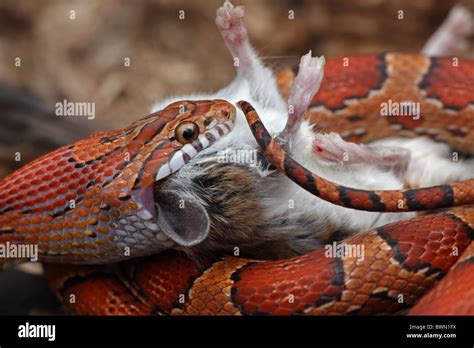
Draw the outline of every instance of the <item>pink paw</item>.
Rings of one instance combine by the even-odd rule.
[[[302,119],[312,99],[319,89],[324,74],[325,56],[317,57],[312,57],[311,51],[305,55],[301,57],[298,73],[294,80],[288,100],[288,105],[289,117],[285,128],[280,136],[280,140],[286,142],[290,142],[295,133],[299,127]]]
[[[227,44],[233,46],[242,44],[247,38],[247,33],[242,20],[244,16],[244,8],[241,6],[236,7],[229,1],[225,1],[223,5],[217,10],[216,14],[216,18],[215,22],[223,37]]]
[[[351,151],[349,144],[342,139],[338,134],[334,133],[325,134],[317,133],[315,136],[313,143],[313,150],[319,159],[335,164],[342,164],[349,161],[348,155]]]
[[[453,28],[453,32],[457,35],[464,37],[468,36],[473,33],[474,30],[473,17],[469,9],[460,5],[456,5],[451,11],[449,15],[448,20],[452,24]]]
[[[313,151],[319,159],[332,164],[344,165],[347,164],[372,164],[381,166],[385,168],[392,169],[396,174],[401,175],[406,172],[410,159],[410,151],[404,148],[383,146],[379,146],[375,147],[362,144],[357,144],[345,141],[336,133],[323,134],[317,133],[314,138],[313,145]]]
[[[474,31],[473,17],[471,11],[467,8],[457,4],[450,12],[449,16],[438,29],[430,38],[425,45],[421,53],[431,56],[446,56],[455,55],[461,53],[467,49],[469,45],[468,38]]]
[[[310,50],[306,55],[302,56],[300,61],[298,73],[295,79],[295,87],[306,93],[310,96],[310,100],[319,89],[324,73],[325,60],[324,56],[318,57],[313,57]]]

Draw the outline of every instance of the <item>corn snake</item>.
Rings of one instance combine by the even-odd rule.
[[[154,256],[113,266],[75,266],[67,267],[52,265],[46,270],[52,286],[72,311],[79,314],[273,314],[277,315],[298,314],[381,314],[396,313],[413,305],[447,273],[439,285],[447,291],[452,291],[448,284],[461,284],[457,279],[472,268],[471,262],[474,215],[470,207],[458,207],[447,212],[419,217],[409,221],[396,223],[350,237],[345,243],[365,245],[369,253],[362,265],[353,259],[327,258],[321,250],[291,260],[261,261],[232,258],[204,261],[198,267],[181,255],[174,252],[164,252]],[[337,130],[346,134],[346,139],[366,142],[374,139],[374,133],[380,137],[399,132],[409,135],[426,133],[421,125],[429,125],[427,133],[449,142],[453,149],[468,153],[472,138],[468,125],[473,122],[472,99],[467,92],[474,84],[472,62],[461,61],[462,70],[453,70],[447,75],[447,60],[438,60],[412,55],[380,55],[351,58],[355,70],[368,78],[364,80],[342,75],[335,67],[341,64],[335,59],[328,62],[326,74],[326,82],[313,100],[314,108],[308,116],[325,131]],[[381,103],[375,90],[387,88],[385,96],[404,98],[400,91],[412,94],[414,87],[409,82],[421,89],[417,96],[423,102],[422,109],[449,105],[447,113],[460,116],[434,135],[433,130],[441,126],[425,115],[418,123],[408,118],[377,119],[374,112],[365,114],[359,111],[363,106],[367,110]],[[12,229],[27,226],[24,220],[11,224],[18,216],[10,203],[2,205],[1,223],[3,242],[15,240]],[[105,144],[120,142],[123,135],[137,136],[155,134],[148,129],[142,132],[150,117],[136,123],[140,126],[109,134],[99,133],[90,139],[104,139]],[[80,146],[89,150],[95,158],[91,158],[85,149],[77,159],[87,168],[105,170],[94,161],[102,156],[91,151],[100,144],[85,140]],[[427,204],[419,209],[440,207],[445,189],[427,196]],[[412,313],[422,313],[424,302],[436,298],[449,302],[449,296],[432,292],[418,304]],[[439,311],[463,311],[472,314],[472,305],[454,302]],[[24,180],[34,180],[38,174],[28,177],[26,173],[17,172],[4,183],[24,184]],[[280,87],[284,93],[286,84],[291,83],[291,72],[285,71],[280,74]],[[87,225],[76,225],[85,239],[95,221],[87,221]],[[211,103],[195,102],[201,108],[191,116],[206,114]],[[358,82],[357,95],[345,95],[346,85]],[[472,203],[472,189],[456,202],[460,205]],[[443,95],[452,80],[459,97]],[[232,106],[219,100],[216,105],[232,114]],[[364,120],[371,124],[366,133],[356,131]],[[461,295],[468,299],[471,288],[465,281]],[[180,102],[165,108],[176,116]],[[356,99],[350,107],[342,107],[346,98]],[[6,202],[13,197],[1,190],[0,196]],[[112,200],[120,210],[120,192]],[[408,210],[414,208],[407,200],[401,207]],[[65,226],[55,226],[48,218],[51,228],[61,231]],[[333,110],[339,110],[342,116],[335,120]],[[365,203],[360,206],[365,209],[379,206]],[[397,124],[394,128],[380,123],[388,121]],[[79,182],[88,189],[95,187],[88,182]],[[49,159],[56,159],[61,149],[50,155]],[[107,181],[99,176],[94,180],[95,184]],[[397,72],[408,82],[401,85]],[[66,301],[72,294],[76,295],[74,303]],[[56,214],[56,208],[48,205],[46,209]],[[457,247],[457,255],[445,253]],[[425,310],[432,314],[435,310],[432,305]],[[150,172],[156,176],[158,172],[156,165]],[[122,196],[128,201],[134,197],[126,194]],[[39,168],[33,162],[29,170]],[[453,205],[454,196],[445,206]],[[444,115],[437,112],[438,122]],[[317,111],[322,104],[327,110]],[[107,173],[106,177],[114,177],[115,173]],[[453,266],[461,258],[466,261]],[[65,259],[61,262],[71,263],[75,261]],[[403,301],[398,303],[399,295],[403,295]],[[94,236],[107,235],[98,231]],[[97,255],[104,260],[109,255]],[[163,161],[170,153],[164,152]],[[44,167],[49,168],[51,160]]]
[[[44,261],[76,263],[99,263],[123,259],[123,248],[128,247],[132,253],[138,255],[168,248],[178,241],[182,242],[175,232],[161,228],[152,222],[155,209],[153,199],[153,183],[175,172],[200,151],[212,144],[231,130],[235,116],[235,107],[222,100],[186,102],[173,103],[163,110],[141,119],[123,130],[93,133],[90,137],[59,149],[36,160],[3,179],[0,185],[0,243],[38,243],[41,257]],[[187,125],[200,129],[197,139],[176,139],[190,130]]]

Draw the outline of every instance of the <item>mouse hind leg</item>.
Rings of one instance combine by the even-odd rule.
[[[262,61],[251,46],[243,19],[244,15],[244,10],[242,6],[234,7],[230,1],[226,1],[216,12],[216,24],[234,60],[234,66],[236,66],[238,75],[235,81],[227,87],[229,89],[238,88],[242,79],[248,82],[252,97],[263,106],[269,106],[283,110],[287,109],[285,103],[278,90],[276,80],[272,70],[264,65]]]

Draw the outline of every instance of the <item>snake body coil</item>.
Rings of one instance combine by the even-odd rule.
[[[411,314],[474,314],[474,272],[474,207],[474,185],[472,180],[429,188],[397,191],[363,191],[336,185],[311,173],[287,156],[265,130],[256,113],[249,104],[241,103],[255,136],[265,155],[286,175],[311,192],[328,201],[350,208],[385,212],[423,210],[455,206],[448,210],[394,223],[349,237],[340,244],[363,246],[365,253],[363,260],[346,256],[328,257],[323,249],[286,260],[266,261],[229,257],[219,260],[203,260],[198,267],[183,255],[171,251],[117,265],[115,269],[99,266],[48,266],[47,274],[53,288],[72,311],[78,314],[182,314],[199,315],[270,314],[277,315],[300,314],[394,314],[410,308]],[[453,150],[468,154],[474,153],[474,62],[460,59],[455,66],[449,58],[428,58],[420,55],[386,54],[350,57],[350,68],[341,69],[341,59],[328,60],[324,81],[308,112],[308,116],[323,132],[338,131],[347,141],[366,142],[389,136],[426,136],[448,143]],[[26,185],[27,173],[39,165],[32,163],[30,169],[14,173],[3,185],[1,206],[0,226],[11,226],[11,221],[21,221],[21,211],[15,210],[15,216],[5,210],[18,200],[18,190],[11,190],[12,185]],[[380,104],[390,99],[396,102],[413,101],[421,104],[421,112],[418,119],[402,116],[380,117]],[[83,141],[81,163],[90,161],[100,136]],[[283,94],[287,92],[294,75],[290,69],[280,72],[278,83]],[[69,164],[56,161],[58,155],[73,148],[66,148],[45,157],[51,170]],[[49,215],[55,215],[57,208],[49,205],[44,208]],[[3,227],[2,241],[9,240],[11,233]],[[95,168],[112,176],[108,165]],[[40,215],[33,210],[30,220],[39,219]],[[76,296],[74,304],[66,301],[72,293]],[[78,175],[78,180],[86,180],[83,173]],[[122,131],[113,134],[119,140]],[[54,244],[49,238],[44,243]],[[65,227],[57,225],[57,231]]]

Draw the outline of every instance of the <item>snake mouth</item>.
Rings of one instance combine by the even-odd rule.
[[[204,128],[194,141],[185,144],[178,148],[172,139],[167,148],[157,148],[162,159],[166,155],[166,160],[161,164],[155,175],[151,176],[152,184],[144,185],[132,191],[132,197],[139,207],[138,217],[145,221],[145,226],[152,235],[156,236],[151,239],[155,251],[167,249],[171,247],[189,247],[199,244],[208,237],[210,226],[210,219],[205,209],[197,199],[181,192],[168,188],[167,184],[176,172],[182,168],[200,153],[231,132],[234,127],[237,111],[234,106],[226,102],[217,101],[213,103],[214,107],[205,117],[201,117],[196,123]]]
[[[185,144],[181,149],[174,152],[170,159],[161,166],[155,177],[155,183],[161,181],[177,171],[194,158],[198,153],[207,148],[229,133],[233,128],[235,121],[235,117],[229,117],[229,119],[223,122],[219,122],[214,120],[210,123],[207,130],[198,136],[196,140],[191,143]]]
[[[155,216],[157,226],[159,226],[160,232],[173,242],[175,246],[190,247],[197,245],[206,239],[209,233],[210,225],[210,219],[207,212],[200,202],[195,199],[188,196],[184,196],[176,192],[166,188],[166,183],[172,178],[172,174],[176,172],[195,157],[202,151],[210,146],[229,133],[233,128],[235,121],[234,115],[230,115],[225,121],[212,120],[209,124],[206,131],[201,134],[191,143],[186,144],[180,149],[173,153],[169,160],[161,166],[155,177],[152,193],[152,200],[155,208],[152,215]],[[172,245],[163,241],[162,247],[169,247]]]

